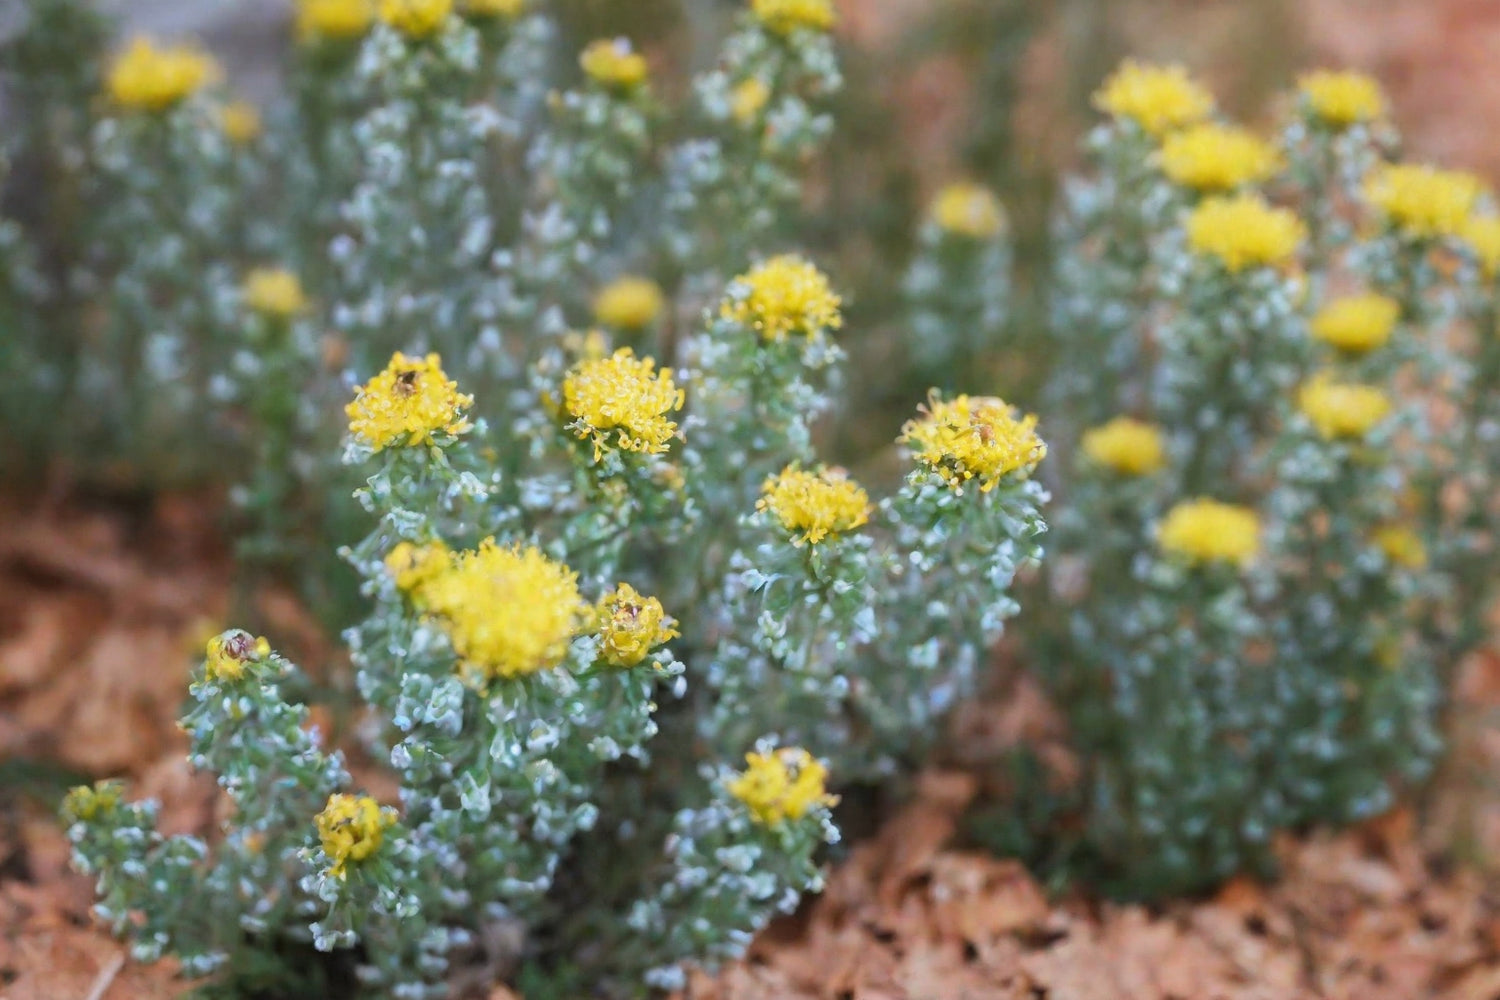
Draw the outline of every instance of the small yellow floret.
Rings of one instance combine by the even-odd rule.
[[[314,818],[323,851],[332,864],[324,874],[341,879],[346,877],[348,862],[363,862],[380,847],[385,829],[396,823],[396,812],[389,807],[383,807],[371,796],[355,796],[339,793],[330,796],[324,809]]]
[[[747,769],[727,784],[728,793],[743,803],[756,823],[772,827],[799,820],[815,809],[832,807],[839,800],[826,792],[828,772],[824,765],[802,748],[784,748],[768,753],[751,753],[746,755]]]
[[[392,548],[384,560],[385,569],[400,590],[410,596],[415,603],[423,604],[426,586],[450,569],[452,564],[452,552],[440,542],[418,545],[412,542],[402,541]]]
[[[137,35],[110,66],[107,77],[108,92],[115,102],[128,109],[158,112],[169,109],[220,77],[219,67],[211,57],[193,46],[156,47],[150,39]]]
[[[1273,267],[1290,263],[1305,235],[1305,227],[1292,211],[1271,206],[1259,194],[1244,194],[1236,197],[1209,197],[1191,213],[1186,223],[1189,247],[1198,254],[1214,257],[1232,274],[1250,267]]]
[[[1260,527],[1258,515],[1251,508],[1200,498],[1179,503],[1168,512],[1158,529],[1158,543],[1163,551],[1192,563],[1226,562],[1241,565],[1253,560],[1260,550]]]
[[[1160,137],[1172,131],[1205,120],[1214,110],[1214,99],[1208,90],[1192,79],[1184,68],[1178,65],[1158,66],[1126,60],[1105,82],[1093,97],[1095,108],[1114,117],[1132,120],[1149,134]]]
[[[734,120],[742,126],[748,126],[756,122],[772,96],[772,91],[768,84],[759,77],[749,77],[735,86],[730,94],[730,109]]]
[[[594,299],[593,308],[596,321],[605,326],[625,330],[642,330],[656,322],[665,307],[665,297],[659,285],[647,278],[627,276],[618,279],[603,288]]]
[[[644,597],[628,584],[621,583],[601,600],[594,613],[600,644],[600,657],[610,665],[623,668],[632,668],[643,662],[651,650],[680,635],[674,619],[666,615],[661,602],[655,597]]]
[[[619,90],[633,90],[647,81],[649,68],[646,59],[641,55],[633,51],[630,41],[624,38],[594,40],[584,49],[579,58],[580,67],[589,79],[604,87]]]
[[[1324,438],[1362,438],[1388,415],[1391,409],[1390,398],[1377,387],[1335,381],[1326,373],[1319,373],[1302,386],[1298,398],[1299,409]]]
[[[769,510],[792,537],[794,545],[817,544],[826,538],[853,530],[867,523],[871,507],[867,493],[841,469],[820,468],[815,471],[801,470],[794,464],[786,467],[781,473],[766,480],[756,506],[759,511]]]
[[[1364,194],[1367,201],[1381,212],[1392,225],[1414,238],[1434,238],[1457,235],[1469,219],[1482,190],[1480,181],[1471,174],[1412,164],[1386,164],[1374,171],[1365,181]]]
[[[734,280],[720,310],[722,317],[753,329],[766,340],[780,342],[792,335],[811,337],[820,332],[840,329],[842,325],[841,298],[831,290],[827,277],[811,263],[796,255],[780,255],[767,261]]]
[[[232,682],[241,679],[250,663],[263,661],[270,656],[271,650],[269,643],[264,637],[255,637],[241,630],[229,630],[208,640],[205,650],[205,673],[208,679],[222,683]]]
[[[1266,180],[1281,168],[1281,160],[1275,148],[1248,130],[1214,123],[1204,123],[1166,137],[1158,155],[1162,172],[1175,183],[1199,191],[1227,191]]]
[[[524,9],[526,0],[461,0],[461,12],[467,16],[479,18],[500,18],[513,19],[519,16]]]
[[[380,0],[379,14],[382,21],[411,38],[419,39],[428,37],[440,29],[453,11],[453,0]]]
[[[284,269],[255,269],[248,273],[241,288],[242,300],[247,308],[264,316],[281,319],[288,319],[303,311],[307,304],[300,282],[296,275]]]
[[[823,32],[831,30],[835,22],[835,12],[832,0],[751,0],[751,10],[758,21],[771,32],[785,36],[802,29]]]
[[[1357,72],[1320,70],[1303,75],[1298,82],[1299,91],[1312,115],[1327,124],[1341,129],[1355,124],[1372,122],[1384,117],[1387,109],[1386,99],[1378,82],[1371,77]]]
[[[262,132],[262,121],[259,111],[255,105],[247,101],[234,101],[227,104],[221,109],[219,119],[221,128],[228,139],[235,144],[243,146],[253,142]]]
[[[1482,274],[1486,279],[1494,279],[1500,272],[1500,217],[1492,216],[1474,216],[1467,220],[1461,229],[1460,236],[1477,260]]]
[[[1426,549],[1420,537],[1410,528],[1400,525],[1388,525],[1377,530],[1374,536],[1375,544],[1392,564],[1409,569],[1420,569],[1426,566],[1428,557]]]
[[[578,591],[576,575],[565,565],[553,561],[535,547],[500,546],[488,538],[475,550],[453,554],[449,567],[425,584],[422,592],[428,610],[437,616],[465,670],[482,680],[524,676],[557,666],[566,656],[570,642],[582,624],[589,610]]]
[[[930,210],[931,218],[944,232],[974,240],[989,240],[999,235],[1006,227],[1005,212],[995,195],[985,186],[968,182],[954,182],[942,188],[935,197]]]
[[[296,21],[297,36],[306,43],[322,40],[349,40],[359,38],[367,32],[375,18],[375,0],[299,0]]]
[[[1331,300],[1311,318],[1310,329],[1315,338],[1349,354],[1361,354],[1380,348],[1388,342],[1400,317],[1400,303],[1393,298],[1372,291]]]
[[[657,371],[653,358],[637,359],[630,348],[620,348],[610,357],[582,361],[570,371],[563,384],[563,406],[576,437],[592,441],[596,461],[607,447],[655,455],[668,451],[678,425],[668,415],[682,408],[685,398],[667,370]]]
[[[345,409],[352,435],[376,451],[397,444],[412,446],[431,441],[434,433],[459,434],[470,425],[461,412],[473,403],[472,397],[458,392],[456,382],[450,381],[443,371],[437,354],[429,354],[423,359],[410,358],[397,351],[386,369],[357,390],[357,396]]]
[[[64,799],[61,809],[65,822],[70,825],[77,822],[89,822],[99,817],[101,813],[107,814],[119,807],[122,800],[122,787],[118,781],[98,781],[92,786],[82,785],[71,788]]]
[[[1122,475],[1137,477],[1153,474],[1165,466],[1166,458],[1162,432],[1155,425],[1124,416],[1120,416],[1087,431],[1082,436],[1081,447],[1085,455],[1094,463]]]
[[[970,479],[978,480],[982,492],[990,492],[1003,478],[1013,473],[1025,477],[1047,455],[1046,445],[1036,433],[1037,417],[1031,414],[1018,418],[1013,407],[998,398],[960,395],[948,402],[932,397],[919,417],[906,423],[900,440],[910,445],[914,458],[944,479],[954,489],[960,491]]]

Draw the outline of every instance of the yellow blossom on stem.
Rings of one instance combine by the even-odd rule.
[[[1336,382],[1327,372],[1316,375],[1301,387],[1298,398],[1299,409],[1325,439],[1362,438],[1390,414],[1391,404],[1389,397],[1381,390],[1373,386]]]
[[[249,663],[265,661],[272,654],[269,642],[263,637],[255,637],[241,630],[231,630],[213,637],[207,642],[205,650],[205,674],[211,680],[222,683],[237,681],[243,677]]]
[[[70,825],[77,822],[89,822],[118,808],[122,800],[122,787],[118,781],[100,781],[91,786],[82,785],[71,788],[64,799],[61,809],[65,822]]]
[[[423,359],[410,358],[398,351],[386,369],[357,390],[356,398],[345,408],[352,436],[377,451],[398,444],[412,446],[431,441],[434,433],[460,434],[470,426],[461,412],[472,404],[472,397],[458,392],[456,382],[450,381],[443,371],[437,354],[429,354]]]
[[[1027,475],[1047,454],[1047,446],[1036,433],[1037,417],[1029,414],[1019,418],[1012,406],[997,398],[960,395],[947,402],[934,396],[922,410],[919,417],[904,424],[901,441],[909,445],[916,460],[944,478],[952,488],[960,491],[969,480],[977,480],[983,493],[991,491],[1007,474]]]
[[[307,304],[300,282],[296,275],[284,269],[254,269],[247,274],[241,289],[242,300],[247,308],[263,316],[279,319],[289,319],[304,310]]]
[[[219,67],[211,57],[193,46],[176,46],[159,48],[148,38],[137,35],[109,67],[106,81],[109,94],[116,103],[126,109],[159,112],[169,109],[218,79],[220,75]]]
[[[1158,529],[1158,544],[1164,552],[1193,564],[1220,562],[1243,565],[1254,559],[1260,550],[1260,522],[1255,511],[1246,507],[1200,498],[1179,503],[1169,510]]]
[[[400,590],[410,596],[414,602],[422,603],[426,586],[447,571],[452,566],[452,552],[439,541],[421,545],[403,540],[391,549],[384,561],[385,569]]]
[[[1412,164],[1385,164],[1374,171],[1365,181],[1364,194],[1367,201],[1384,215],[1390,224],[1411,237],[1426,239],[1457,235],[1468,221],[1482,190],[1480,181],[1471,174]]]
[[[1232,274],[1250,267],[1273,267],[1289,263],[1297,252],[1306,231],[1301,221],[1290,210],[1273,207],[1257,194],[1243,194],[1231,197],[1211,197],[1203,201],[1189,216],[1186,224],[1189,247],[1198,254],[1215,258]]]
[[[461,0],[461,12],[467,16],[479,18],[499,18],[512,19],[518,17],[524,9],[526,0]]]
[[[314,819],[323,852],[332,863],[325,875],[342,879],[346,877],[348,863],[365,861],[380,847],[386,829],[396,823],[396,812],[389,807],[383,807],[372,797],[338,793],[330,796],[325,807]]]
[[[837,330],[842,327],[841,298],[832,291],[826,276],[811,263],[796,255],[781,255],[772,258],[736,279],[720,311],[722,317],[755,330],[767,341],[780,342],[792,335],[811,337],[821,331]]]
[[[525,676],[560,665],[589,609],[579,594],[576,575],[567,566],[552,560],[535,547],[503,546],[488,538],[477,549],[453,554],[447,568],[423,585],[422,593],[429,611],[438,616],[455,652],[468,672],[483,680]]]
[[[1372,122],[1384,117],[1387,109],[1386,99],[1378,82],[1370,76],[1356,72],[1319,70],[1306,74],[1299,78],[1298,89],[1309,110],[1315,118],[1336,128],[1343,128],[1356,124]]]
[[[382,21],[411,38],[419,39],[428,37],[439,30],[453,11],[453,0],[380,0],[379,15]]]
[[[654,597],[644,597],[628,584],[621,583],[601,600],[594,613],[600,645],[600,657],[611,666],[631,669],[644,661],[651,650],[680,635],[675,620],[666,614],[660,601]]]
[[[642,330],[656,322],[665,307],[665,299],[661,288],[651,279],[626,275],[605,286],[594,299],[593,309],[596,320],[604,326],[631,331]]]
[[[976,241],[989,240],[999,235],[1007,225],[1004,210],[995,195],[985,186],[969,182],[954,182],[942,188],[934,198],[930,211],[931,219],[945,232]]]
[[[815,471],[801,470],[794,464],[766,480],[756,506],[758,511],[770,511],[792,537],[794,545],[817,544],[826,538],[851,531],[867,523],[871,507],[867,493],[841,469],[820,468]]]
[[[260,114],[255,105],[247,101],[234,101],[227,104],[221,109],[219,117],[220,126],[227,138],[233,143],[243,146],[253,142],[262,132],[262,122]]]
[[[1095,107],[1106,114],[1133,121],[1149,134],[1160,137],[1174,130],[1206,120],[1214,108],[1214,99],[1210,92],[1191,78],[1183,67],[1176,65],[1158,66],[1126,60],[1092,97]]]
[[[1153,474],[1165,466],[1166,458],[1162,432],[1155,425],[1124,416],[1120,416],[1085,432],[1081,440],[1082,451],[1091,462],[1122,475],[1136,477]]]
[[[646,58],[633,51],[630,41],[624,38],[595,40],[585,47],[579,58],[580,67],[589,79],[606,88],[623,91],[633,90],[646,82],[649,70]]]
[[[568,373],[563,386],[563,407],[577,438],[593,441],[595,461],[608,448],[651,454],[667,452],[678,425],[668,415],[682,408],[685,398],[667,370],[657,371],[653,358],[637,359],[630,348],[620,348],[611,357],[583,360]]]
[[[742,126],[749,126],[757,120],[772,96],[772,91],[768,84],[759,77],[749,77],[735,86],[730,93],[730,109],[734,120]]]
[[[1393,298],[1379,293],[1367,292],[1334,299],[1322,307],[1310,320],[1310,330],[1315,338],[1349,354],[1362,354],[1380,348],[1388,342],[1400,317],[1400,303]]]
[[[369,29],[375,18],[375,0],[298,0],[296,28],[299,39],[306,43],[322,40],[352,40],[363,36]]]
[[[1425,546],[1419,536],[1411,528],[1401,525],[1387,525],[1377,530],[1374,535],[1375,544],[1392,564],[1409,569],[1420,569],[1426,567],[1428,558]]]
[[[799,820],[816,808],[829,808],[837,803],[837,798],[827,793],[827,768],[802,748],[783,748],[767,753],[754,752],[746,755],[746,770],[727,783],[727,789],[732,796],[743,803],[756,823],[772,827]]]
[[[799,30],[826,32],[834,26],[836,17],[832,0],[751,0],[751,10],[756,19],[768,30],[776,34],[787,36]]]
[[[1493,280],[1500,272],[1500,217],[1492,216],[1473,216],[1466,221],[1460,230],[1460,236],[1464,243],[1474,255],[1479,265],[1482,275],[1488,280]]]
[[[1170,135],[1164,141],[1158,157],[1162,172],[1176,184],[1202,192],[1227,191],[1266,180],[1281,168],[1281,159],[1273,146],[1248,130],[1214,123],[1203,123]]]

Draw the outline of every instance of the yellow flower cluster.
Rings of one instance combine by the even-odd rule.
[[[244,281],[241,290],[242,300],[247,308],[263,316],[278,319],[289,319],[304,310],[307,304],[299,279],[296,275],[284,269],[267,268],[250,270]]]
[[[1170,135],[1164,140],[1158,159],[1163,173],[1176,184],[1204,192],[1227,191],[1266,180],[1281,168],[1280,157],[1273,146],[1246,129],[1213,123],[1203,123]]]
[[[446,567],[422,584],[420,593],[425,609],[436,615],[465,669],[481,679],[514,678],[557,666],[565,658],[569,643],[585,620],[589,609],[580,596],[576,575],[565,565],[553,561],[535,547],[500,546],[491,538],[481,543],[477,549],[453,554]]]
[[[526,0],[461,0],[461,11],[467,16],[479,18],[501,18],[512,19],[519,16],[524,9]]]
[[[243,146],[253,142],[262,132],[262,122],[260,114],[255,105],[247,101],[234,101],[227,104],[221,109],[219,119],[221,128],[225,135],[232,143]]]
[[[1334,299],[1323,306],[1310,320],[1310,329],[1313,337],[1349,354],[1363,354],[1384,346],[1389,340],[1400,317],[1400,303],[1388,296],[1373,292],[1366,292]]]
[[[379,14],[382,21],[411,38],[426,38],[439,30],[453,11],[453,0],[380,0]]]
[[[772,258],[736,279],[734,288],[721,307],[721,317],[756,330],[767,341],[780,342],[795,334],[810,337],[821,331],[837,330],[842,327],[841,300],[831,289],[827,277],[811,263],[796,255],[781,255]]]
[[[832,0],[752,0],[751,9],[755,18],[768,30],[780,35],[787,36],[799,30],[828,31],[835,25],[835,13]]]
[[[605,326],[617,329],[632,331],[642,330],[656,322],[665,307],[664,295],[660,286],[650,279],[626,275],[605,286],[593,300],[593,309],[596,321]]]
[[[1355,72],[1322,70],[1303,75],[1298,82],[1299,92],[1314,117],[1329,125],[1339,128],[1378,120],[1386,114],[1386,99],[1377,81],[1369,76]]]
[[[581,439],[592,440],[596,461],[607,447],[650,454],[667,452],[678,426],[668,415],[682,408],[685,398],[667,370],[657,371],[653,358],[637,359],[630,348],[620,348],[611,357],[583,360],[567,375],[563,387],[563,406],[573,425],[574,433]]]
[[[1251,508],[1200,498],[1179,503],[1169,510],[1158,529],[1158,543],[1164,552],[1194,564],[1221,562],[1243,565],[1253,560],[1260,550],[1260,527],[1258,515]]]
[[[99,817],[101,813],[109,813],[120,806],[122,799],[122,788],[118,781],[99,781],[92,786],[82,785],[71,788],[64,799],[61,810],[68,824],[91,821]]]
[[[921,416],[904,425],[901,440],[910,445],[916,460],[944,478],[953,489],[960,491],[969,480],[978,480],[982,492],[989,492],[1008,474],[1026,475],[1047,455],[1046,445],[1036,433],[1037,418],[1033,414],[1018,418],[1010,405],[997,398],[960,395],[949,402],[934,398],[922,409]]]
[[[956,182],[943,187],[933,200],[930,214],[934,222],[945,232],[976,241],[989,240],[1000,234],[1006,226],[1006,217],[1000,202],[990,190],[981,185],[968,182]]]
[[[648,64],[644,57],[634,51],[628,38],[595,40],[585,47],[579,58],[580,67],[588,78],[603,87],[623,91],[633,90],[645,83],[648,75]]]
[[[749,126],[757,120],[772,96],[771,87],[759,77],[749,77],[735,86],[730,95],[730,109],[734,120],[742,126]]]
[[[296,21],[297,34],[303,42],[314,42],[320,40],[348,40],[358,38],[367,32],[375,18],[375,0],[299,0]]]
[[[410,596],[414,603],[425,604],[425,590],[429,584],[452,567],[452,552],[440,542],[419,545],[403,540],[392,548],[384,560],[385,569],[400,590]]]
[[[330,796],[324,809],[316,816],[315,823],[323,851],[331,863],[326,875],[342,879],[346,877],[348,863],[365,861],[380,847],[385,829],[396,823],[396,812],[389,807],[383,807],[372,797],[338,793]]]
[[[1374,537],[1375,544],[1392,564],[1409,569],[1420,569],[1426,566],[1428,557],[1425,546],[1419,536],[1410,528],[1399,525],[1388,525],[1376,530]]]
[[[1390,398],[1381,390],[1372,386],[1337,382],[1326,373],[1319,373],[1302,386],[1298,398],[1299,409],[1324,438],[1361,438],[1387,417],[1391,409]]]
[[[205,651],[205,674],[211,680],[222,683],[235,682],[243,677],[249,663],[263,661],[271,655],[271,646],[265,637],[253,637],[241,630],[231,630],[209,639]]]
[[[816,808],[827,808],[837,804],[837,798],[826,793],[827,768],[802,748],[782,748],[769,753],[751,753],[746,755],[747,769],[727,784],[729,793],[744,804],[755,822],[768,827],[778,827],[789,821],[796,822]]]
[[[1082,451],[1090,461],[1121,475],[1135,477],[1150,475],[1162,469],[1167,464],[1162,432],[1155,425],[1124,416],[1120,416],[1085,432],[1081,440]]]
[[[794,464],[786,467],[781,473],[766,480],[756,506],[759,511],[769,510],[792,536],[794,545],[817,544],[829,537],[853,530],[867,523],[871,505],[867,493],[841,469],[801,470]]]
[[[1133,121],[1149,134],[1159,137],[1173,131],[1205,120],[1214,110],[1214,99],[1210,92],[1191,78],[1185,69],[1179,65],[1157,66],[1126,60],[1092,97],[1095,107],[1106,114]]]
[[[127,109],[156,112],[169,109],[218,79],[221,73],[216,62],[197,48],[189,46],[156,47],[150,39],[137,35],[110,66],[106,81],[109,94],[116,103]]]
[[[1195,253],[1215,258],[1232,274],[1250,267],[1279,266],[1290,262],[1297,252],[1306,232],[1303,224],[1291,210],[1273,207],[1257,194],[1242,194],[1235,197],[1209,197],[1191,213],[1187,221],[1188,244]]]
[[[1469,219],[1483,187],[1476,177],[1467,173],[1411,164],[1387,164],[1375,170],[1365,181],[1364,192],[1366,200],[1381,212],[1392,225],[1414,238],[1434,238],[1458,235]]]
[[[600,644],[600,656],[609,665],[622,668],[632,668],[643,662],[651,650],[680,635],[674,619],[666,615],[660,599],[644,597],[628,584],[621,583],[601,600],[594,613]]]
[[[431,441],[433,433],[459,434],[470,425],[461,412],[472,404],[472,397],[458,392],[456,383],[449,380],[443,371],[437,354],[429,354],[423,359],[410,358],[397,351],[388,366],[358,390],[356,398],[346,406],[350,432],[354,437],[377,451],[396,444],[412,446]]]
[[[1460,231],[1460,237],[1474,255],[1480,267],[1481,272],[1486,279],[1494,279],[1500,272],[1500,217],[1492,216],[1474,216],[1467,220]]]

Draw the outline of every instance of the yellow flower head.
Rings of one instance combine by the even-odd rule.
[[[1162,432],[1155,425],[1122,416],[1084,432],[1080,447],[1089,460],[1120,475],[1136,477],[1153,474],[1165,466],[1166,458]]]
[[[1164,552],[1193,564],[1221,562],[1243,565],[1254,559],[1260,550],[1260,527],[1258,515],[1250,508],[1201,498],[1178,503],[1167,513],[1158,530],[1158,544]]]
[[[659,285],[647,278],[628,276],[618,279],[601,289],[592,304],[596,321],[607,327],[626,330],[642,330],[654,324],[665,308],[665,298]]]
[[[440,29],[453,11],[453,0],[380,0],[379,15],[382,21],[411,38],[419,39],[428,37]]]
[[[1361,438],[1388,416],[1391,409],[1389,397],[1380,389],[1365,385],[1336,382],[1326,373],[1320,373],[1303,385],[1298,396],[1299,408],[1324,438]]]
[[[300,282],[295,274],[283,269],[255,269],[248,273],[241,288],[242,301],[249,309],[263,316],[280,319],[288,319],[303,311],[307,304]]]
[[[676,387],[669,371],[656,371],[654,359],[637,359],[630,348],[620,348],[610,357],[582,361],[570,371],[563,384],[563,407],[578,438],[593,440],[596,461],[607,447],[656,455],[667,452],[678,425],[668,417],[684,405],[684,393]]]
[[[1208,90],[1192,79],[1184,68],[1178,65],[1158,66],[1126,60],[1105,82],[1093,97],[1095,108],[1114,117],[1132,120],[1149,134],[1159,137],[1173,131],[1205,120],[1214,110],[1214,99]]]
[[[383,807],[371,796],[356,796],[340,793],[331,795],[324,809],[314,818],[323,851],[332,864],[324,874],[342,879],[346,876],[348,862],[363,862],[380,847],[385,829],[396,823],[396,812],[389,807]]]
[[[1212,197],[1204,200],[1190,215],[1186,223],[1189,248],[1198,254],[1215,258],[1232,274],[1250,267],[1271,267],[1286,264],[1294,257],[1305,234],[1305,227],[1292,211],[1271,206],[1259,194],[1243,194],[1231,197]]]
[[[734,120],[742,126],[749,126],[756,122],[772,96],[772,91],[768,84],[759,77],[749,77],[735,86],[730,94],[730,109]]]
[[[1480,267],[1482,275],[1488,280],[1494,279],[1500,272],[1500,217],[1492,216],[1474,216],[1467,220],[1461,228],[1460,235],[1463,241],[1474,255]]]
[[[988,240],[997,236],[1005,229],[1006,221],[1004,210],[995,195],[982,185],[966,182],[956,182],[943,187],[934,199],[930,211],[932,219],[944,232],[974,240]]]
[[[108,92],[116,103],[127,109],[157,112],[169,109],[220,77],[219,65],[209,56],[191,45],[157,48],[148,38],[137,35],[110,66],[107,77]]]
[[[237,145],[247,145],[255,140],[262,132],[262,122],[260,114],[256,106],[248,101],[234,101],[227,104],[221,109],[219,119],[221,128],[228,139]]]
[[[513,19],[519,16],[524,9],[526,0],[460,0],[462,13],[467,16],[477,18],[496,18]]]
[[[89,822],[118,808],[122,800],[122,787],[119,781],[98,781],[92,786],[84,785],[76,786],[69,790],[63,802],[61,809],[65,823]]]
[[[680,635],[674,619],[666,615],[660,601],[656,597],[645,598],[628,584],[621,583],[601,600],[594,613],[600,644],[600,658],[614,667],[631,668],[643,662],[651,650]]]
[[[375,0],[298,0],[296,27],[299,38],[306,43],[322,40],[352,40],[363,36],[369,29],[375,18]]]
[[[746,755],[747,769],[727,784],[727,789],[732,796],[743,803],[756,823],[772,827],[798,821],[814,809],[832,807],[839,800],[826,792],[828,772],[824,765],[802,748],[784,748],[767,753],[751,753]]]
[[[633,90],[646,82],[649,70],[646,58],[633,51],[630,41],[625,38],[595,40],[585,47],[579,58],[580,67],[588,78],[603,87],[621,91]]]
[[[520,677],[557,666],[566,656],[569,644],[584,621],[589,608],[579,594],[576,575],[567,566],[550,559],[535,547],[500,546],[488,538],[475,550],[453,554],[449,567],[426,583],[421,590],[428,610],[437,615],[456,653],[468,671],[483,679]]]
[[[934,396],[922,410],[920,416],[904,424],[901,440],[910,446],[916,460],[944,478],[958,492],[970,479],[978,479],[982,493],[990,491],[1006,476],[1014,473],[1025,477],[1046,456],[1046,445],[1036,433],[1037,417],[1029,414],[1019,419],[1011,406],[998,398],[960,395],[948,402]]]
[[[1419,536],[1410,528],[1399,525],[1389,525],[1376,530],[1374,537],[1375,544],[1392,564],[1409,569],[1420,569],[1426,567],[1428,558],[1425,546]]]
[[[397,351],[386,369],[357,390],[356,398],[344,408],[352,435],[376,451],[398,444],[412,446],[431,441],[433,433],[459,434],[470,426],[461,412],[473,403],[472,397],[458,392],[456,382],[450,381],[443,371],[437,354],[429,354],[423,359],[410,358]]]
[[[1310,327],[1313,336],[1341,351],[1351,354],[1361,354],[1380,348],[1388,342],[1400,317],[1400,304],[1394,298],[1373,292],[1367,292],[1331,300],[1311,318]]]
[[[208,640],[205,651],[205,672],[208,679],[222,683],[234,682],[242,678],[249,663],[265,661],[272,654],[269,642],[263,637],[255,637],[241,630],[229,630]]]
[[[822,331],[836,330],[842,327],[841,298],[832,292],[827,277],[811,263],[796,255],[782,255],[771,258],[735,280],[721,308],[721,317],[756,330],[767,341],[780,342],[792,335],[811,337]]]
[[[794,545],[817,544],[830,535],[836,536],[867,524],[871,506],[867,493],[841,469],[820,468],[816,471],[801,470],[794,464],[786,467],[781,473],[766,480],[756,506],[759,511],[769,510],[792,537]]]
[[[1357,72],[1320,70],[1299,77],[1298,86],[1300,94],[1311,114],[1320,121],[1336,128],[1344,128],[1355,124],[1372,122],[1384,117],[1387,109],[1386,99],[1378,82],[1371,77]]]
[[[1164,174],[1176,184],[1202,192],[1227,191],[1266,180],[1279,170],[1282,162],[1275,148],[1248,130],[1214,123],[1203,123],[1170,135],[1164,141],[1159,154],[1159,163]]]
[[[452,567],[452,553],[441,541],[419,545],[404,540],[391,549],[384,561],[385,569],[400,590],[408,595],[417,603],[422,603],[427,586]]]
[[[788,36],[799,30],[827,32],[835,25],[835,13],[832,0],[751,0],[751,10],[756,19],[769,31],[784,36]]]
[[[1477,178],[1467,173],[1411,164],[1385,164],[1374,171],[1365,181],[1364,194],[1367,201],[1381,212],[1392,225],[1414,238],[1434,238],[1457,235],[1469,219],[1483,187]]]

